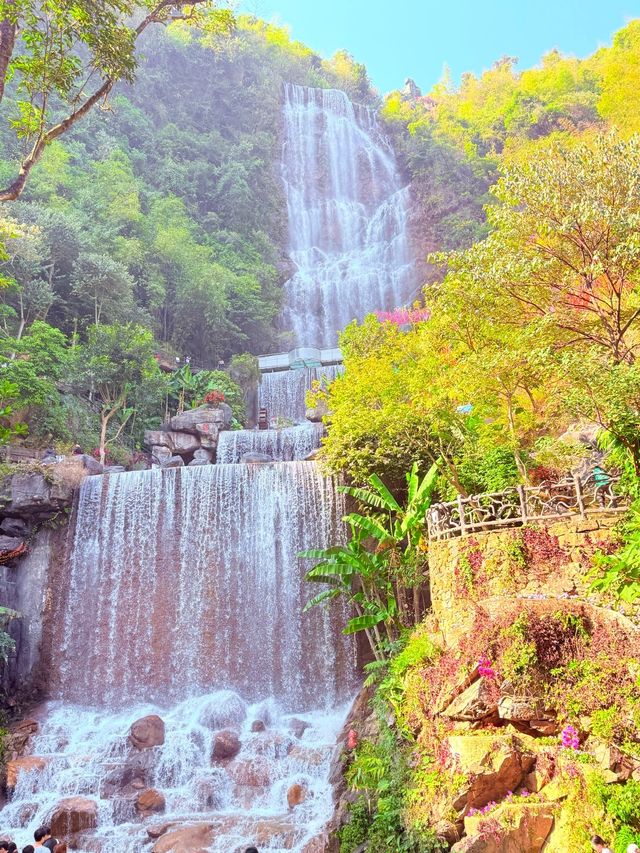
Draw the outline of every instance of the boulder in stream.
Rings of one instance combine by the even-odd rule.
[[[129,741],[135,749],[141,750],[164,744],[165,738],[165,725],[162,719],[157,715],[149,715],[134,722],[131,727],[129,735]]]

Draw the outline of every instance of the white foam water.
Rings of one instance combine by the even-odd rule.
[[[353,105],[343,91],[286,84],[284,91],[284,137],[282,172],[288,211],[290,257],[296,270],[285,286],[285,306],[282,323],[284,329],[293,330],[298,346],[333,346],[337,341],[338,332],[354,319],[360,320],[371,311],[393,309],[410,299],[416,287],[415,267],[408,239],[408,189],[403,187],[393,152],[371,108]]]

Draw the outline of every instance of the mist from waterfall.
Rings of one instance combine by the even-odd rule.
[[[289,223],[289,254],[296,271],[286,284],[282,327],[294,332],[297,345],[331,346],[336,344],[338,332],[354,319],[361,320],[368,312],[396,308],[412,297],[415,287],[415,271],[407,236],[408,190],[403,187],[394,155],[371,108],[354,105],[341,90],[309,88],[292,84],[284,84],[284,141],[282,167]]]

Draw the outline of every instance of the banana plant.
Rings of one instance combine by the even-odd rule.
[[[401,631],[420,616],[419,597],[420,571],[422,562],[420,546],[424,531],[426,513],[430,504],[438,473],[438,466],[434,464],[424,478],[420,478],[416,463],[407,475],[407,500],[405,505],[400,504],[378,476],[373,474],[368,481],[371,488],[339,487],[370,511],[349,513],[343,520],[349,525],[351,536],[347,544],[302,552],[299,556],[320,561],[307,573],[307,580],[324,584],[328,587],[308,602],[304,611],[343,595],[352,605],[356,614],[346,625],[344,632],[349,634],[364,630],[377,660],[384,659],[384,645],[393,642]],[[414,589],[413,620],[408,612],[406,604],[406,588]]]

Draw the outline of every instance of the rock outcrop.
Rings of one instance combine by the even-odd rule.
[[[158,430],[145,430],[145,444],[151,449],[153,461],[162,468],[180,467],[184,464],[193,465],[211,464],[217,446],[219,432],[230,429],[233,417],[231,408],[225,402],[214,405],[207,404],[183,412],[174,416]]]

